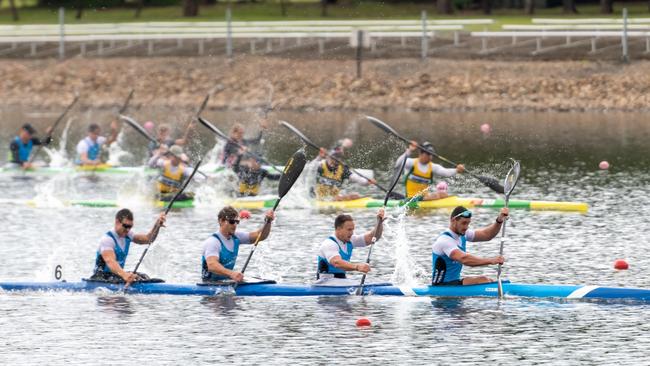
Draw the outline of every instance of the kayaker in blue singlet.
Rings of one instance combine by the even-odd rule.
[[[508,208],[503,208],[493,224],[481,229],[473,230],[469,229],[472,213],[463,206],[458,206],[451,213],[449,229],[443,232],[437,237],[432,246],[432,285],[469,285],[493,282],[490,278],[483,276],[471,276],[461,277],[462,265],[473,266],[481,266],[503,264],[505,260],[502,256],[483,258],[467,253],[466,242],[478,242],[491,240],[498,234],[504,221],[508,218]]]
[[[117,122],[113,121],[111,125],[111,135],[107,138],[103,136],[100,136],[101,132],[100,126],[94,123],[89,126],[88,131],[88,136],[80,141],[77,145],[76,149],[77,153],[77,157],[75,161],[77,165],[102,165],[101,156],[101,149],[103,145],[109,145],[116,140],[118,131],[117,126]]]
[[[131,243],[142,244],[148,244],[154,241],[158,233],[159,228],[164,225],[166,217],[163,212],[148,234],[141,233],[137,234],[132,231],[134,223],[133,213],[128,209],[122,209],[116,213],[114,228],[102,236],[96,255],[94,273],[89,280],[116,283],[129,283],[145,278],[149,278],[145,274],[128,272],[124,268],[129,251]]]
[[[242,282],[244,278],[243,273],[234,270],[235,265],[239,250],[240,245],[254,243],[260,235],[260,241],[266,240],[270,232],[271,225],[265,226],[266,230],[262,229],[250,232],[244,232],[236,229],[240,221],[238,211],[230,206],[226,206],[218,213],[219,226],[219,230],[204,242],[204,246],[202,258],[202,278],[204,282],[210,282],[221,281],[230,279],[237,282]],[[265,222],[272,222],[275,217],[273,211],[269,210],[265,216]]]
[[[9,148],[10,153],[9,158],[10,163],[14,164],[24,169],[32,168],[32,165],[29,161],[33,147],[37,145],[47,145],[53,140],[49,136],[43,140],[40,139],[34,136],[36,132],[35,128],[30,124],[26,123],[21,128],[17,136],[11,140]],[[49,128],[47,132],[49,133]]]
[[[353,249],[355,248],[368,246],[372,244],[372,239],[375,234],[376,227],[364,234],[354,235],[355,224],[353,219],[350,215],[342,214],[336,217],[334,224],[335,230],[333,234],[323,241],[319,249],[317,271],[317,279],[340,278],[346,278],[346,272],[353,271],[368,273],[371,269],[369,264],[361,262],[352,262],[351,260]],[[378,210],[377,217],[380,223],[380,233],[382,226],[381,222],[384,220],[384,208]]]

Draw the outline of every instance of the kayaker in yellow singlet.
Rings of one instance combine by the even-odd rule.
[[[357,199],[361,197],[358,193],[341,194],[341,191],[344,180],[348,179],[353,182],[365,185],[376,183],[373,179],[369,181],[355,174],[346,166],[331,158],[343,159],[342,151],[338,150],[332,150],[327,155],[325,149],[321,148],[320,154],[314,161],[318,165],[316,173],[316,183],[313,193],[318,200],[325,200],[344,201]]]
[[[267,170],[263,169],[257,157],[251,154],[245,154],[239,156],[233,167],[234,172],[238,175],[238,192],[240,197],[253,196],[257,196],[260,190],[262,181],[266,179],[278,181],[281,177],[281,173],[274,173]]]
[[[398,170],[404,159],[407,159],[405,166],[405,179],[406,197],[409,199],[417,197],[421,200],[434,200],[444,198],[448,196],[446,192],[442,191],[432,192],[430,190],[433,185],[433,174],[445,177],[450,177],[460,173],[464,172],[464,167],[461,163],[454,168],[445,168],[438,164],[432,162],[432,155],[424,150],[420,150],[418,158],[408,158],[417,148],[417,144],[414,140],[405,153],[397,159],[395,166]],[[430,142],[425,142],[420,145],[429,150],[434,151],[433,147]]]
[[[184,153],[180,146],[175,145],[167,150],[165,148],[159,149],[157,153],[149,160],[149,167],[160,169],[160,174],[158,178],[157,187],[160,200],[165,201],[169,201],[180,189],[183,183],[190,175],[192,170],[183,160]],[[177,200],[185,200],[193,198],[193,193],[188,192],[184,192]]]

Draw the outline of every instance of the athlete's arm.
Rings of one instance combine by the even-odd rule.
[[[347,271],[356,271],[365,273],[369,272],[371,268],[368,264],[364,263],[357,263],[345,261],[339,255],[332,257],[329,261],[329,263],[339,269]]]
[[[273,211],[269,210],[265,216],[265,224],[261,229],[254,231],[249,233],[251,243],[257,242],[257,237],[261,235],[259,241],[262,241],[266,239],[270,233],[271,229],[271,223],[275,217]],[[267,221],[270,225],[266,225]]]
[[[237,282],[243,281],[243,273],[227,269],[221,264],[216,256],[210,256],[206,258],[207,267],[209,272],[217,274],[217,275],[226,276]]]
[[[484,228],[476,230],[475,231],[474,237],[472,241],[476,242],[483,241],[488,241],[494,238],[499,232],[502,226],[503,222],[507,219],[508,215],[508,208],[502,208],[500,213],[495,222],[488,226]]]
[[[504,261],[504,257],[500,256],[489,258],[483,258],[472,255],[463,251],[459,249],[456,249],[451,252],[450,257],[451,259],[464,265],[471,266],[471,267],[498,264],[502,264]]]
[[[164,225],[167,216],[163,213],[161,213],[158,219],[151,229],[147,234],[135,234],[133,238],[133,242],[140,244],[149,244],[154,242],[157,236],[159,231]]]
[[[113,273],[117,275],[122,278],[126,282],[131,282],[135,279],[135,275],[131,273],[126,271],[122,268],[120,266],[116,259],[115,251],[111,250],[104,250],[101,254],[102,258],[108,267],[111,271]]]

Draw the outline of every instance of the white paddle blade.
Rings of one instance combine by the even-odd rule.
[[[520,170],[520,165],[519,161],[511,159],[513,161],[513,165],[509,171],[504,181],[504,191],[506,196],[510,196],[516,185],[519,178]]]

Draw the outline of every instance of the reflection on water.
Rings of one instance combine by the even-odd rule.
[[[123,296],[113,295],[115,296],[99,296],[97,299],[97,304],[99,309],[108,313],[113,313],[117,314],[120,318],[125,318],[135,314],[130,301],[127,297]]]

